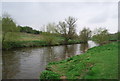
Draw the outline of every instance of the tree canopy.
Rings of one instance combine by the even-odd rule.
[[[27,26],[23,26],[23,27],[19,25],[18,27],[20,30],[20,32],[28,33],[35,34],[40,34],[41,32],[42,31],[35,30],[31,27]]]
[[[97,28],[95,35],[93,35],[93,40],[97,43],[101,45],[108,42],[109,40],[110,34],[109,36],[108,30],[103,28],[99,28],[98,30]]]
[[[19,30],[17,26],[16,25],[16,24],[11,17],[7,16],[4,16],[2,19],[2,41],[6,40],[5,39],[6,34],[9,32],[19,32]]]
[[[59,33],[62,34],[65,38],[65,43],[67,43],[69,39],[71,39],[75,36],[76,32],[75,34],[76,30],[76,23],[77,19],[73,17],[67,17],[69,18],[65,19],[65,21],[60,21],[57,27],[59,27],[55,30]]]
[[[83,28],[82,32],[81,30],[80,33],[80,39],[82,42],[86,42],[90,39],[91,35],[91,30],[88,28]]]

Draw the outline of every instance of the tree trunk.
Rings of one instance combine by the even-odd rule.
[[[63,43],[68,44],[68,40],[70,39],[66,38],[65,37],[65,42]]]

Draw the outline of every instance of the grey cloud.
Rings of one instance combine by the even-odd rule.
[[[104,11],[104,13],[97,15],[89,20],[88,23],[101,23],[106,22],[109,17],[108,18],[108,13],[107,15]]]
[[[117,13],[114,6],[108,10],[108,8],[114,3],[96,3],[98,2],[92,3],[66,3],[53,3],[55,2],[48,3],[50,2],[45,3],[33,2],[34,3],[25,2],[21,2],[19,3],[15,2],[5,3],[7,2],[3,3],[3,11],[7,11],[17,22],[20,25],[26,25],[31,26],[35,29],[41,29],[38,27],[42,27],[40,26],[45,25],[50,22],[57,22],[63,20],[69,16],[72,16],[78,19],[78,25],[79,25],[77,29],[81,29],[79,28],[80,26],[82,30],[82,27],[87,26],[91,26],[91,28],[92,29],[93,29],[92,27],[96,27],[95,25],[93,26],[93,23],[98,25],[99,26],[101,24],[106,26],[106,25],[110,27],[110,31],[114,31],[112,29],[112,27],[116,27],[116,23],[114,22],[118,22],[117,21],[115,17],[116,17],[116,13]],[[111,21],[110,19],[109,21],[110,16],[111,13],[112,20],[112,24]],[[113,17],[113,11],[115,13]],[[112,9],[114,10],[111,10]]]

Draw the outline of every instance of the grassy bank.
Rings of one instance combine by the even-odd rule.
[[[90,49],[85,53],[81,55],[74,56],[65,60],[60,61],[56,62],[49,63],[47,66],[46,70],[42,72],[41,77],[40,75],[40,79],[117,79],[118,77],[118,42],[112,42],[112,43],[101,46],[95,47]],[[120,41],[119,44],[120,46]]]
[[[3,41],[3,45],[2,48],[6,50],[7,49],[17,48],[26,47],[32,47],[47,46],[51,46],[60,45],[64,45],[64,38],[62,36],[54,34],[46,34],[48,33],[39,34],[35,35],[35,34],[22,33],[18,33],[14,35],[13,36],[12,38],[11,35],[12,37],[11,33],[9,33],[7,34],[5,39],[6,39],[4,43]],[[80,43],[80,40],[70,40],[69,39],[68,44],[73,44]]]

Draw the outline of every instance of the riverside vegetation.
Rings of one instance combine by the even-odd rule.
[[[101,28],[97,28],[98,32],[92,36],[91,36],[93,32],[88,28],[84,27],[83,30],[80,31],[80,35],[77,35],[76,30],[76,23],[77,19],[73,17],[69,17],[63,21],[60,21],[58,24],[54,23],[49,23],[45,26],[41,27],[41,30],[36,30],[28,26],[24,26],[16,25],[15,21],[8,15],[4,14],[2,18],[2,49],[9,49],[21,47],[27,47],[44,46],[59,45],[68,44],[83,43],[87,43],[87,41],[91,39],[100,44],[102,44],[107,43],[112,37],[113,39],[111,40],[116,40],[118,36],[116,35],[118,34],[109,34],[107,29]],[[0,21],[1,23],[1,19]]]
[[[49,24],[46,26],[46,30],[48,31],[41,31],[35,30],[30,27],[26,26],[23,27],[19,25],[17,26],[13,19],[7,15],[5,15],[4,17],[3,15],[2,22],[2,41],[3,47],[1,48],[6,49],[8,49],[20,47],[29,47],[42,46],[46,46],[57,45],[66,44],[81,43],[79,42],[81,41],[74,37],[77,37],[77,35],[75,35],[75,25],[76,19],[71,17],[70,17],[63,22],[59,22],[59,25]],[[66,24],[65,22],[66,20]]]
[[[71,57],[65,60],[60,61],[56,62],[52,62],[48,64],[45,71],[43,71],[40,77],[40,79],[117,79],[118,73],[118,42],[112,42],[112,43],[101,46],[91,48],[85,53],[84,54]],[[120,46],[120,41],[119,44]]]
[[[98,28],[95,33],[88,28],[84,27],[80,32],[80,34],[79,36],[76,32],[76,23],[77,19],[73,17],[69,17],[63,21],[61,21],[58,23],[49,23],[39,31],[40,30],[35,30],[30,27],[17,25],[11,17],[5,15],[5,16],[2,17],[2,49],[7,50],[5,49],[9,49],[21,47],[30,47],[43,46],[62,45],[80,43],[86,43],[89,41],[87,40],[92,40],[99,44],[100,46],[89,49],[87,52],[81,55],[74,56],[62,61],[54,62],[48,64],[46,70],[42,72],[41,76],[40,74],[40,79],[115,79],[117,78],[118,66],[118,58],[117,60],[118,55],[118,51],[117,46],[118,48],[118,42],[114,42],[110,43],[110,41],[118,41],[120,37],[119,37],[120,32],[118,32],[114,34],[110,34],[107,29],[103,28]],[[0,21],[1,23],[1,19]]]

